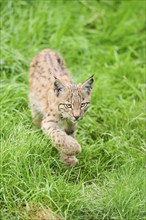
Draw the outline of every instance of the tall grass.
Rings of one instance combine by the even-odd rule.
[[[1,0],[1,55],[0,59],[1,73],[1,189],[1,220],[32,219],[38,218],[34,215],[27,216],[27,208],[38,207],[49,207],[63,219],[72,220],[141,220],[146,218],[144,195],[146,191],[145,160],[145,112],[144,108],[145,90],[145,31],[144,16],[145,0],[90,0],[28,0]],[[44,48],[51,48],[60,52],[65,59],[75,82],[81,82],[93,73],[95,80],[91,106],[85,118],[79,123],[77,137],[83,149],[78,158],[80,163],[74,168],[65,167],[59,160],[58,154],[52,147],[48,139],[33,125],[28,102],[28,69],[31,58]]]

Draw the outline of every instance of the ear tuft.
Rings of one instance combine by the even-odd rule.
[[[56,93],[57,97],[62,93],[63,93],[64,89],[64,85],[61,83],[59,79],[55,77],[54,88],[54,92]]]
[[[89,96],[93,87],[93,84],[94,80],[92,75],[90,78],[85,81],[82,85],[82,89],[85,91],[83,92],[86,92]]]

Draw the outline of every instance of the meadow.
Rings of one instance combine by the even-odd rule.
[[[0,109],[1,117],[0,121],[1,135],[1,197],[0,202],[1,220],[111,220],[142,220],[146,219],[145,195],[146,191],[146,166],[145,129],[146,125],[144,104],[145,94],[145,67],[146,61],[145,52],[145,10],[146,4],[145,0],[15,0],[1,0],[1,52],[0,56],[1,78]],[[28,70],[31,59],[44,48],[51,48],[59,52],[64,57],[75,83],[81,82],[94,73],[95,80],[90,109],[78,125],[77,139],[82,147],[82,152],[78,155],[79,163],[76,167],[66,167],[59,160],[59,155],[54,149],[49,140],[42,132],[33,125],[28,100]]]

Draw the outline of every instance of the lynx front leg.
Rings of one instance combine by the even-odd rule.
[[[42,130],[43,130],[45,134],[49,135],[52,141],[59,152],[60,152],[61,156],[61,160],[67,165],[75,165],[77,161],[75,155],[81,151],[81,148],[77,141],[72,137],[68,135],[63,131],[59,128],[58,123],[58,122],[49,118],[45,118],[42,122]]]

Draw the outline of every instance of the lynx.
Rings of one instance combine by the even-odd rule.
[[[79,120],[83,118],[84,114],[88,108],[90,101],[91,92],[93,84],[93,75],[91,77],[81,84],[75,85],[71,80],[63,58],[56,52],[49,49],[44,49],[35,57],[33,59],[30,65],[30,76],[29,80],[30,84],[30,92],[29,97],[32,115],[35,124],[40,127],[45,134],[50,138],[55,147],[60,153],[60,160],[65,164],[70,166],[74,166],[78,161],[76,155],[81,151],[81,147],[75,138],[76,125]]]

